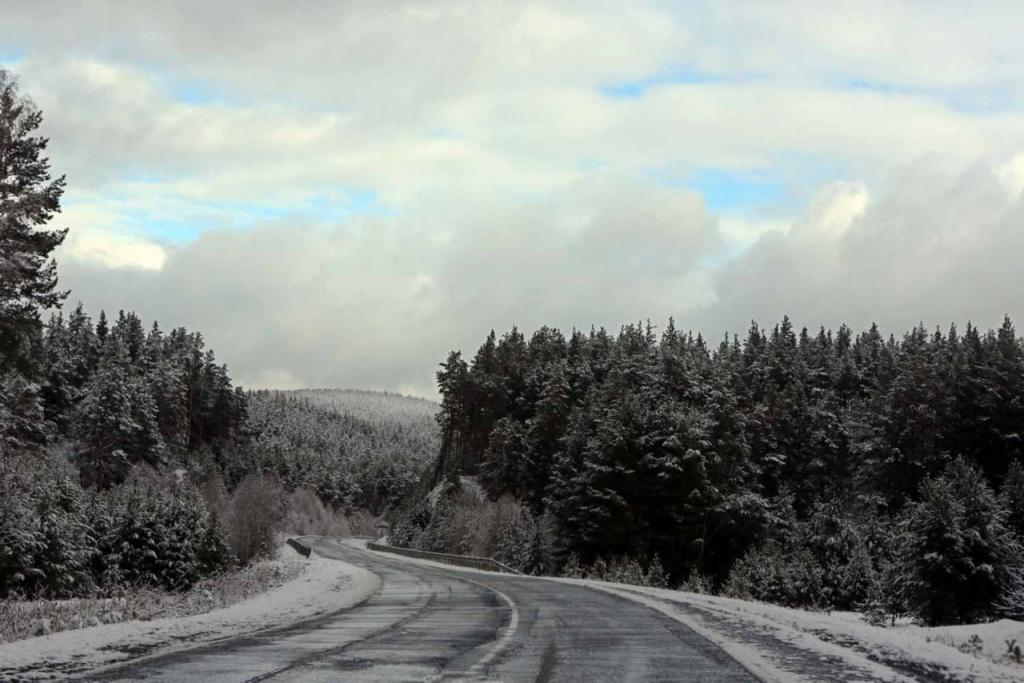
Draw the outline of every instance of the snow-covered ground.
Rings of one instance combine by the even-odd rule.
[[[281,551],[291,557],[285,561],[305,563],[306,569],[297,578],[277,588],[226,608],[188,617],[126,622],[98,626],[17,641],[0,646],[0,680],[42,678],[79,673],[147,656],[162,654],[238,635],[286,625],[353,606],[366,599],[380,588],[380,579],[370,572],[343,562],[319,557],[315,553],[307,560],[290,549]]]

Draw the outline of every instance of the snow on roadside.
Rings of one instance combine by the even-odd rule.
[[[876,681],[931,680],[997,683],[1024,680],[1024,667],[999,663],[968,654],[936,638],[937,633],[954,629],[959,642],[961,634],[982,633],[989,626],[990,636],[1022,630],[1020,622],[1011,622],[995,629],[988,625],[927,629],[911,627],[883,628],[850,618],[847,614],[830,614],[787,608],[763,603],[670,590],[618,585],[592,581],[566,580],[584,584],[640,602],[669,615],[704,635],[767,679],[790,681],[817,657],[820,662],[839,661]],[[810,656],[803,661],[793,654],[798,650]],[[766,641],[774,641],[778,648],[765,647]]]
[[[989,623],[936,627],[920,627],[909,624],[896,629],[905,631],[907,635],[928,641],[933,641],[953,647],[960,651],[994,661],[1018,665],[1019,679],[1024,680],[1024,657],[1019,663],[1011,650],[1015,646],[1024,652],[1024,622],[1006,619]]]
[[[787,608],[760,602],[589,580],[546,577],[515,577],[524,579],[564,582],[602,590],[645,605],[679,621],[716,644],[762,680],[789,683],[800,681],[843,680],[907,681],[928,680],[971,683],[1018,683],[1024,679],[1024,667],[1006,661],[996,649],[1005,647],[1004,639],[1014,638],[1024,644],[1024,623],[1006,620],[989,624],[950,627],[922,628],[904,624],[893,628],[873,627],[856,614],[839,612],[830,614]],[[430,560],[388,554],[405,562],[479,576],[490,572],[438,563]],[[979,658],[956,647],[969,641],[977,633],[985,645]],[[365,548],[364,541],[348,540],[352,546]]]
[[[69,631],[8,643],[0,646],[0,679],[52,678],[56,675],[69,675],[117,664],[142,657],[166,653],[242,634],[286,625],[353,606],[370,597],[380,586],[380,579],[369,571],[340,561],[321,557],[314,552],[308,560],[292,552],[292,561],[306,563],[307,569],[293,580],[275,589],[222,609],[187,617],[116,623]]]

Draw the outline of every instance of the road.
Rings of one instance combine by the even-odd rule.
[[[317,553],[366,568],[382,577],[382,589],[362,605],[285,628],[235,638],[111,670],[90,680],[202,681],[229,683],[236,681],[431,681],[435,680],[540,681],[634,681],[745,682],[758,680],[716,646],[676,621],[635,602],[586,587],[523,577],[440,568],[366,550],[352,543],[319,538],[312,542]]]

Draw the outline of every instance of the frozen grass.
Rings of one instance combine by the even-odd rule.
[[[141,587],[124,589],[104,597],[70,599],[66,600],[0,601],[0,644],[35,636],[99,625],[201,614],[228,606],[275,588],[300,575],[308,565],[293,561],[270,560],[258,562],[238,570],[225,573],[199,582],[189,592],[173,593]]]

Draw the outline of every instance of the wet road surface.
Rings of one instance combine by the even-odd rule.
[[[631,601],[583,586],[484,572],[467,572],[422,565],[386,554],[368,551],[354,543],[322,538],[310,541],[317,553],[364,567],[383,578],[380,592],[356,607],[284,628],[233,638],[195,649],[156,657],[87,678],[91,680],[201,681],[224,683],[248,681],[529,681],[632,681],[745,682],[758,680],[711,642],[661,613]]]

